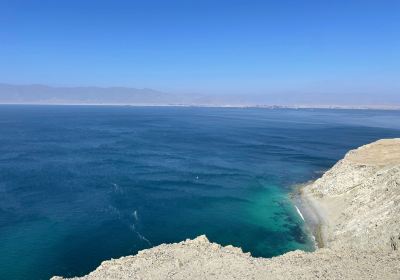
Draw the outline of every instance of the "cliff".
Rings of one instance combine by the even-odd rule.
[[[325,246],[331,247],[352,247],[364,250],[378,250],[387,251],[400,249],[400,139],[392,139],[388,140],[382,140],[361,147],[350,152],[330,170],[312,184],[304,189],[304,197],[312,203],[317,204],[316,208],[320,215]]]
[[[400,279],[400,139],[389,139],[378,141],[349,152],[345,157],[319,179],[302,189],[303,197],[303,208],[307,213],[307,220],[316,227],[321,236],[320,241],[321,248],[311,253],[295,251],[270,259],[254,258],[238,249],[231,246],[223,247],[217,244],[209,242],[205,236],[174,244],[165,244],[140,252],[136,255],[103,262],[97,269],[88,275],[77,279],[95,280],[100,279],[256,279]],[[63,278],[53,276],[52,280],[58,280]]]

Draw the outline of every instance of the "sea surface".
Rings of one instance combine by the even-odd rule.
[[[289,197],[294,185],[317,178],[345,154],[348,150],[381,138],[400,137],[400,111],[283,109],[159,107],[99,106],[33,106],[1,105],[0,110],[0,279],[47,279],[52,275],[81,276],[96,268],[102,260],[133,254],[140,250],[164,243],[176,242],[204,234],[213,242],[237,246],[257,257],[271,257],[293,250],[313,250],[314,242]]]

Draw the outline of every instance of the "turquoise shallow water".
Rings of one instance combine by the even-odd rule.
[[[185,108],[53,106],[0,106],[0,279],[47,279],[52,275],[77,276],[85,274],[97,267],[103,260],[135,253],[139,250],[167,242],[175,242],[205,234],[214,242],[238,246],[255,256],[271,257],[294,249],[312,250],[313,242],[304,229],[304,225],[288,197],[293,185],[315,178],[341,158],[347,150],[378,139],[388,137],[400,137],[400,112],[392,111],[234,109],[230,108]]]

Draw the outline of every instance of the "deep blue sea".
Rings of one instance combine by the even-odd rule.
[[[176,242],[205,233],[211,241],[238,246],[255,256],[271,257],[296,249],[313,250],[313,242],[289,197],[294,185],[319,177],[323,171],[329,168],[349,150],[381,138],[400,137],[400,111],[287,109],[150,107],[76,106],[2,106],[0,108],[0,279],[47,279],[52,275],[81,276],[96,268],[102,260],[133,254],[140,250],[164,243]]]

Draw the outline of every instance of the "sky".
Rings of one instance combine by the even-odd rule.
[[[323,92],[327,94],[344,93],[354,93],[400,95],[400,0],[388,0],[291,0],[260,1],[250,0],[126,0],[0,0],[0,82],[16,84],[43,84],[55,86],[121,86],[141,88],[151,88],[164,91],[185,93],[232,94],[296,93]]]

